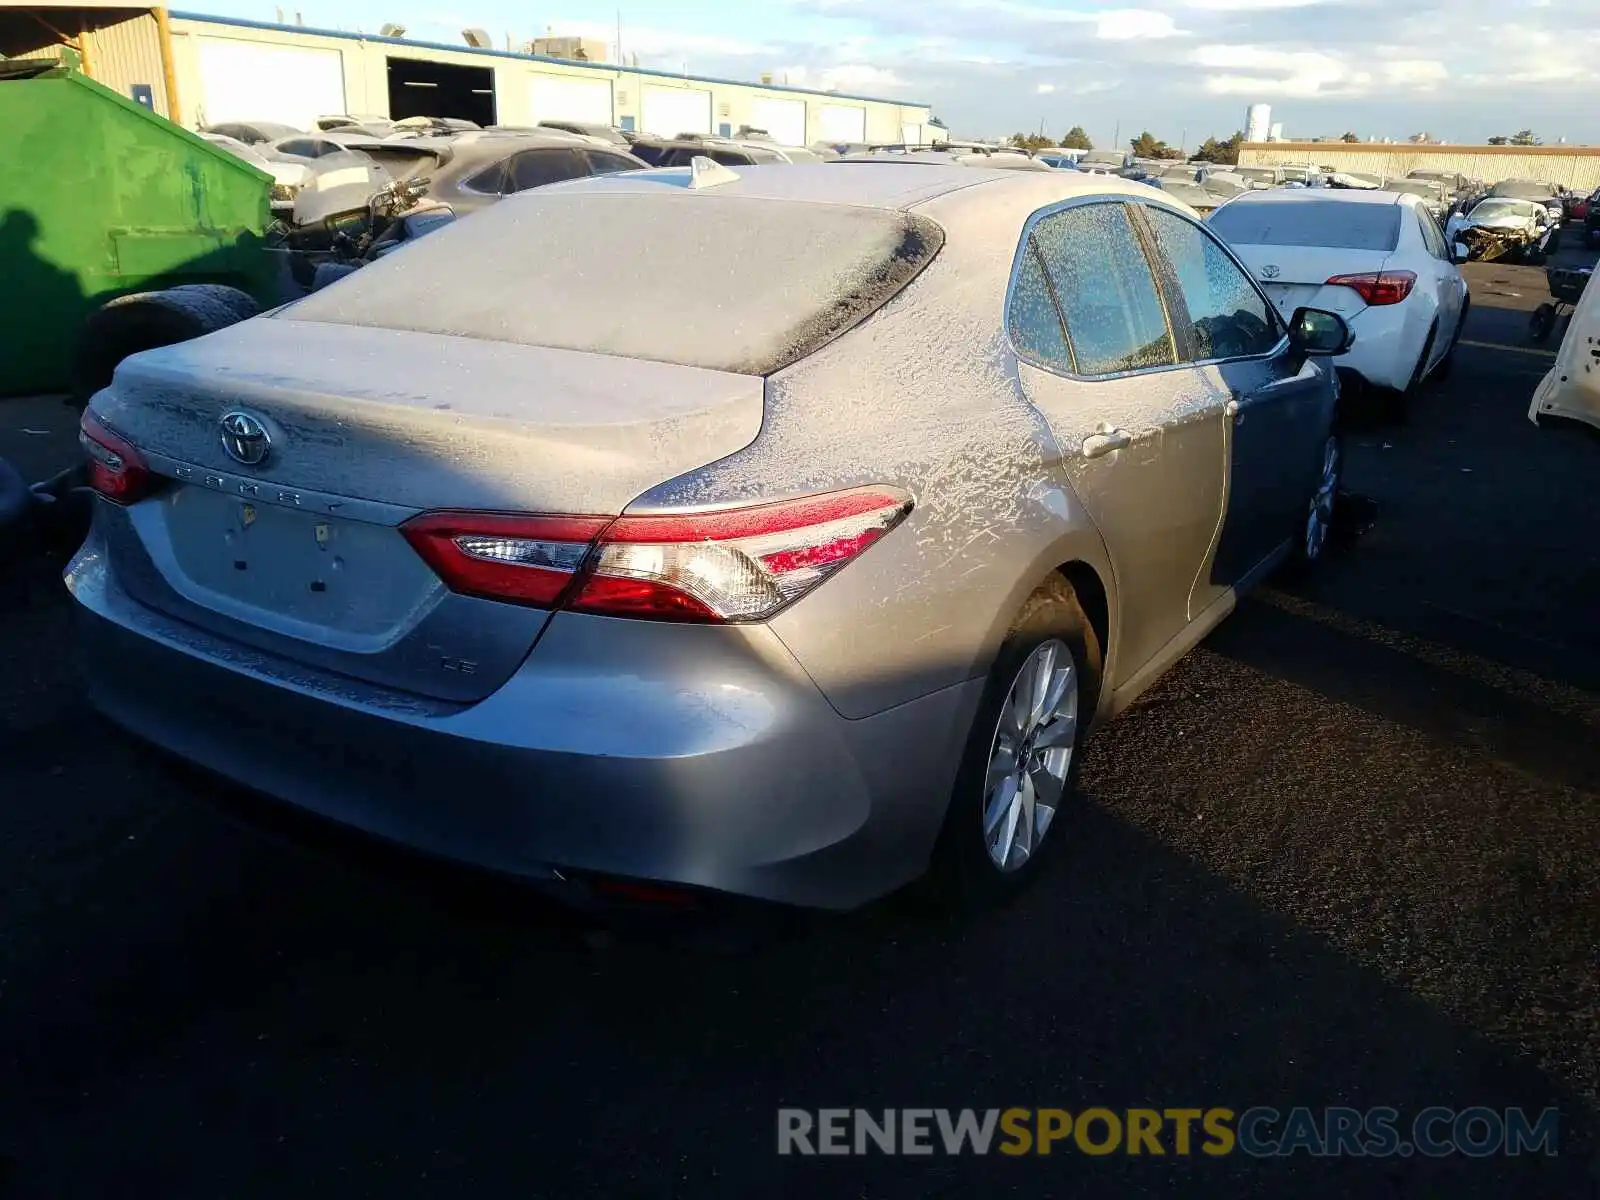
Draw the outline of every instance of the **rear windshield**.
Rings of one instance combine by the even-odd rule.
[[[281,311],[282,319],[357,325],[600,353],[747,374],[768,374],[803,357],[879,309],[938,253],[943,231],[927,218],[873,208],[785,202],[664,187],[648,193],[606,193],[560,184],[516,196],[425,237]]]
[[[1396,248],[1400,226],[1400,207],[1395,204],[1344,203],[1309,199],[1303,202],[1233,202],[1215,211],[1208,223],[1229,242],[1244,245],[1319,247],[1386,252]]]
[[[1273,182],[1276,178],[1276,173],[1273,169],[1265,168],[1237,167],[1234,172],[1251,181]]]

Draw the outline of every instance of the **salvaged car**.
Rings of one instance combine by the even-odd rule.
[[[283,214],[292,213],[296,196],[313,178],[313,168],[300,161],[290,161],[275,154],[269,146],[263,144],[251,145],[226,135],[202,131],[200,137],[272,176],[274,181],[270,195],[270,204],[274,213]]]
[[[1448,242],[1466,244],[1471,259],[1485,261],[1505,260],[1538,263],[1559,247],[1559,228],[1546,206],[1530,200],[1491,196],[1482,199],[1465,211],[1451,216],[1446,229]]]
[[[1600,290],[1593,286],[1591,281],[1580,294],[1555,361],[1536,389],[1528,414],[1530,420],[1539,426],[1544,418],[1552,417],[1575,421],[1600,429],[1600,358],[1596,357],[1595,345],[1600,344]]]
[[[1452,198],[1442,182],[1425,179],[1408,178],[1391,180],[1383,185],[1383,190],[1418,196],[1433,217],[1442,224],[1446,221]]]
[[[930,896],[954,906],[1004,902],[1095,819],[1075,788],[1085,742],[1099,722],[1128,707],[1281,561],[1322,556],[1342,473],[1333,359],[1352,345],[1341,316],[1301,306],[1285,321],[1225,244],[1160,190],[1080,173],[921,166],[902,160],[865,165],[811,164],[617,173],[517,195],[272,314],[125,362],[82,419],[96,509],[90,539],[68,569],[92,703],[135,734],[283,805],[386,841],[523,879],[570,899],[666,890],[691,905],[718,893],[832,909],[854,908],[925,876]]]

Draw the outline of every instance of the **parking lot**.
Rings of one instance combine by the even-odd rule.
[[[1339,552],[1309,581],[1268,585],[1090,746],[1071,847],[1041,884],[1004,913],[957,923],[897,898],[848,917],[820,919],[737,957],[634,931],[602,937],[515,891],[387,858],[270,837],[223,814],[212,786],[168,769],[90,716],[75,681],[62,552],[34,556],[0,581],[0,1186],[22,1196],[368,1194],[806,1196],[1135,1195],[1578,1195],[1594,1191],[1593,1106],[1600,1092],[1600,626],[1599,442],[1576,429],[1535,429],[1524,414],[1550,354],[1527,343],[1526,315],[1545,293],[1540,269],[1472,263],[1473,311],[1452,381],[1431,387],[1403,426],[1367,417],[1349,436],[1347,484],[1356,495]],[[778,1159],[777,1107],[1089,1105],[1560,1107],[1559,1158],[1275,1160],[1056,1156],[1030,1159]],[[37,475],[72,452],[73,413],[52,401],[0,405],[0,453]]]

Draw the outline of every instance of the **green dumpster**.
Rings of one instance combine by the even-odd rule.
[[[270,217],[271,176],[69,68],[35,62],[0,61],[0,268],[0,395],[65,391],[71,385],[74,356],[86,316],[105,301],[130,292],[194,283],[228,283],[267,303],[275,290],[276,267],[263,242]]]

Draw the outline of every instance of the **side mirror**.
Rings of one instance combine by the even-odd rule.
[[[1467,263],[1470,259],[1470,249],[1466,243],[1457,241],[1454,245],[1453,250],[1453,260],[1457,265]]]
[[[1347,352],[1354,343],[1354,337],[1344,319],[1337,314],[1323,310],[1303,307],[1296,309],[1290,322],[1289,334],[1291,345],[1297,352],[1308,356],[1319,357],[1336,356]]]

